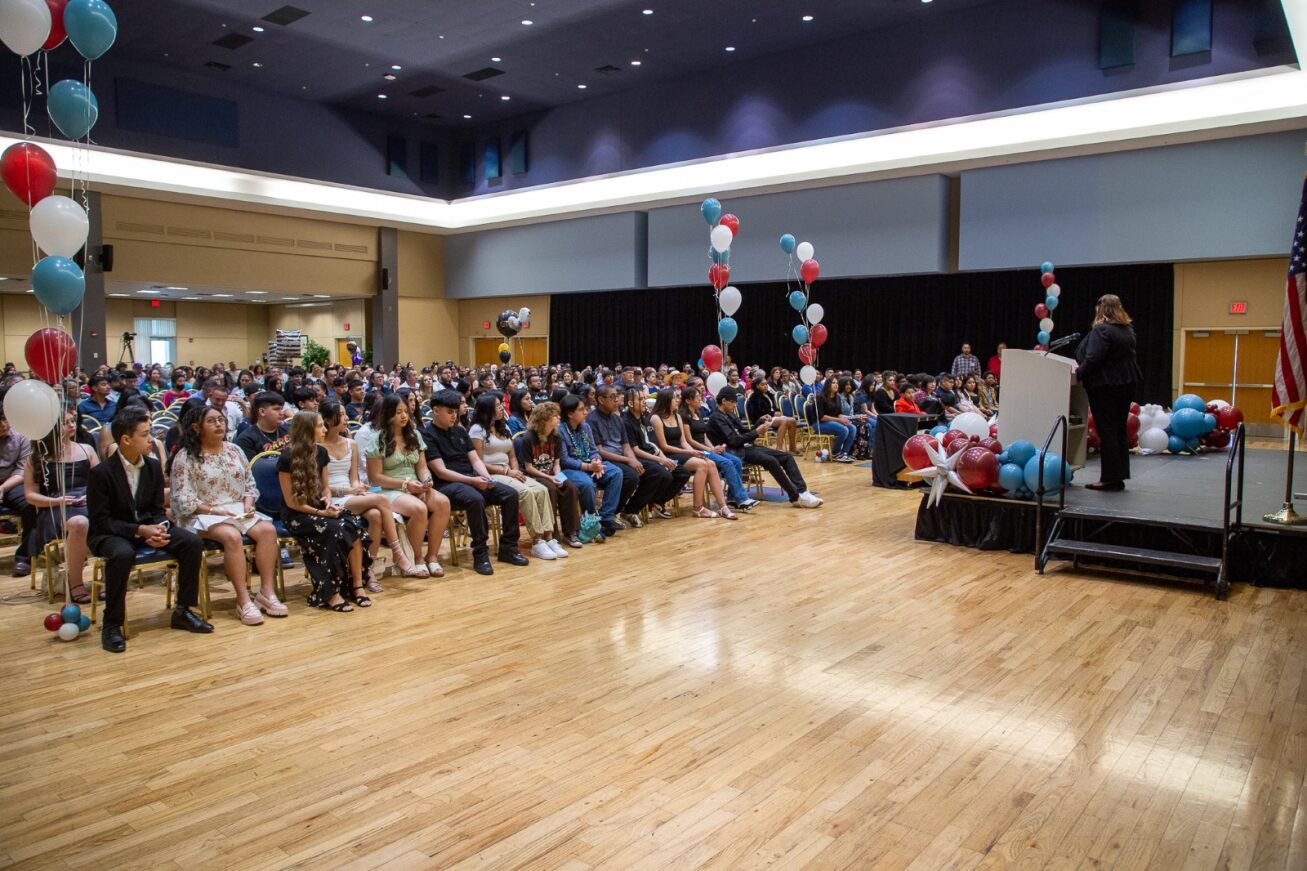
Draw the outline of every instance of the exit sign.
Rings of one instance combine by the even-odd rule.
[[[489,329],[491,325],[489,321],[484,321],[483,324],[483,329],[487,330]]]
[[[1236,301],[1229,304],[1229,313],[1232,315],[1245,315],[1247,312],[1247,307],[1248,305],[1246,301]]]

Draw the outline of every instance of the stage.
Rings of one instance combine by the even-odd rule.
[[[1113,524],[1106,541],[1129,546],[1176,548],[1178,540],[1198,556],[1219,556],[1225,512],[1226,451],[1191,456],[1157,455],[1131,457],[1132,478],[1123,493],[1106,493],[1089,490],[1081,485],[1098,480],[1098,459],[1091,456],[1065,497],[1069,516],[1094,519]],[[1231,579],[1262,585],[1307,588],[1307,526],[1283,527],[1263,522],[1263,515],[1279,509],[1283,500],[1286,451],[1248,449],[1245,461],[1243,528],[1234,535],[1230,563]],[[1035,502],[1000,497],[970,496],[950,489],[938,508],[926,508],[924,497],[917,515],[916,538],[982,549],[1035,553]],[[1299,456],[1295,471],[1295,492],[1307,492],[1307,457]],[[1045,502],[1044,528],[1047,532],[1057,515],[1056,497]],[[1307,514],[1307,503],[1295,506]],[[1049,564],[1049,571],[1055,571],[1061,563]]]

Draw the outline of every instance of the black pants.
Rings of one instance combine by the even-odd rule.
[[[22,534],[14,555],[15,562],[28,560],[30,555],[29,542],[37,527],[37,510],[26,501],[23,483],[19,483],[4,493],[3,500],[4,506],[18,513],[22,524]]]
[[[776,481],[786,493],[791,502],[797,501],[801,493],[808,489],[805,482],[792,455],[774,449],[752,445],[743,448],[741,455],[745,462],[763,467]]]
[[[122,627],[125,615],[125,596],[129,578],[136,565],[136,542],[118,536],[106,535],[93,537],[89,544],[90,552],[105,559],[105,605],[103,625]],[[169,530],[170,542],[159,549],[177,560],[179,566],[177,608],[192,608],[198,601],[198,586],[202,555],[202,542],[194,532],[173,526]]]
[[[1086,391],[1101,443],[1100,455],[1101,463],[1101,481],[1108,483],[1120,482],[1130,478],[1127,422],[1135,384],[1097,387]]]
[[[657,493],[650,499],[650,503],[663,505],[672,502],[680,493],[683,488],[693,476],[692,472],[683,465],[677,465],[674,469],[668,470],[669,478],[665,482],[661,491]]]
[[[501,552],[516,552],[520,534],[519,521],[519,500],[517,491],[503,484],[495,483],[493,487],[483,490],[462,483],[446,482],[436,488],[449,499],[454,510],[461,510],[466,512],[471,540],[471,549],[475,559],[488,557],[488,523],[486,512],[486,504],[500,506],[502,524],[499,547]]]
[[[671,484],[672,473],[656,461],[640,459],[644,472],[640,475],[632,493],[624,501],[623,506],[619,509],[621,513],[636,514],[663,495]],[[623,493],[625,497],[629,473],[631,478],[635,477],[634,470],[627,466],[623,466]]]

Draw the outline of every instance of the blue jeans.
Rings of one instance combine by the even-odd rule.
[[[728,499],[733,502],[742,502],[750,498],[742,482],[743,459],[729,452],[721,454],[709,451],[708,456],[717,467],[720,476],[725,484]]]
[[[619,468],[614,464],[604,461],[604,475],[597,481],[587,472],[567,469],[563,470],[566,477],[576,485],[582,512],[592,514],[596,513],[595,497],[597,488],[603,488],[603,494],[598,513],[602,521],[611,521],[615,517],[622,493],[623,476]]]
[[[826,421],[818,423],[818,430],[820,434],[834,436],[833,455],[837,456],[850,453],[856,438],[856,427],[837,421]]]

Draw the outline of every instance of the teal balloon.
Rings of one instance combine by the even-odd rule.
[[[696,368],[701,370],[701,369],[705,368],[705,363],[702,357],[697,359]]]
[[[786,233],[781,236],[779,242],[780,246],[784,253],[793,254],[797,245],[795,237],[791,234]]]
[[[704,200],[701,206],[701,214],[707,223],[711,226],[715,226],[722,213],[722,205],[716,198],[709,198]]]
[[[1046,273],[1055,272],[1054,264],[1049,261],[1045,261],[1040,265],[1041,274]]]
[[[43,305],[56,315],[67,315],[80,305],[85,293],[85,279],[82,271],[72,259],[59,256],[49,256],[37,263],[32,272],[32,282],[34,294]]]
[[[58,129],[69,139],[78,140],[86,136],[98,120],[98,101],[93,92],[82,83],[71,79],[65,79],[51,86],[47,101],[47,109],[49,116]]]
[[[1199,437],[1192,437],[1186,440],[1186,450],[1193,452],[1196,451],[1200,443]]]
[[[1169,435],[1167,450],[1174,454],[1182,453],[1186,448],[1186,439],[1176,435]]]
[[[719,336],[722,342],[728,343],[734,340],[738,334],[738,324],[732,317],[723,317],[718,323],[718,328]]]
[[[1170,428],[1174,435],[1183,440],[1199,436],[1205,433],[1207,424],[1205,412],[1189,407],[1174,409],[1171,419]]]
[[[1204,412],[1206,407],[1205,401],[1200,397],[1194,394],[1184,394],[1177,398],[1173,406],[1173,411],[1177,411],[1181,409],[1192,409],[1200,412]]]
[[[713,263],[724,263],[724,252],[719,252],[710,246],[709,249],[709,255]]]
[[[1008,462],[1000,466],[998,478],[998,485],[1005,491],[1015,494],[1021,489],[1024,483],[1024,469],[1015,463]]]
[[[797,324],[792,330],[792,338],[797,345],[802,345],[808,341],[809,337],[808,329],[802,324]]]
[[[94,60],[106,53],[115,41],[118,31],[118,24],[114,12],[104,0],[69,0],[64,12],[64,25],[69,39],[80,54],[88,60]]]
[[[1047,345],[1050,340],[1049,332],[1040,330],[1037,334],[1037,343],[1041,345]]]
[[[1024,468],[1031,458],[1035,456],[1037,450],[1033,443],[1027,440],[1022,439],[1014,441],[1009,447],[1007,451],[1011,462]]]
[[[796,311],[802,311],[806,305],[806,297],[802,292],[797,290],[790,293],[788,299],[790,306]]]
[[[76,604],[68,604],[63,607],[60,613],[62,618],[65,623],[78,623],[82,615],[81,609]]]
[[[1045,301],[1046,308],[1051,312],[1057,309],[1059,301],[1059,297],[1048,296]]]
[[[1042,484],[1045,492],[1055,491],[1060,487],[1059,480],[1063,484],[1069,484],[1072,476],[1071,472],[1064,464],[1059,455],[1050,451],[1044,456]],[[1040,480],[1040,457],[1038,453],[1027,461],[1024,468],[1023,477],[1026,488],[1033,493],[1038,492]]]
[[[1216,430],[1217,426],[1217,420],[1214,414],[1206,413],[1204,417],[1206,428],[1204,434],[1210,433]]]
[[[946,425],[938,425],[930,431],[930,435],[938,438],[949,430]]]
[[[79,632],[85,632],[89,630],[91,626],[91,620],[88,615],[82,614],[78,619]]]

